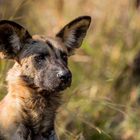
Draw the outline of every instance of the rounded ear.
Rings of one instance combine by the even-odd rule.
[[[25,28],[18,24],[12,21],[5,20],[1,20],[0,23],[0,58],[4,58],[15,59],[22,48],[23,45],[22,45],[27,39],[31,38],[31,36]]]
[[[76,48],[79,48],[81,46],[82,42],[85,37],[91,21],[91,17],[89,16],[83,16],[79,17],[74,20],[62,28],[56,35],[56,37],[60,38],[64,44],[67,48],[69,53],[74,52],[72,51]]]

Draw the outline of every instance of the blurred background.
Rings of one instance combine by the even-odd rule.
[[[63,98],[63,104],[59,110],[56,122],[56,127],[61,140],[140,140],[140,63],[140,0],[72,0],[68,1],[64,0],[0,0],[0,19],[7,19],[15,21],[28,29],[31,34],[42,34],[50,36],[54,35],[67,23],[79,16],[84,15],[90,15],[92,18],[92,22],[90,28],[81,48],[77,50],[76,55],[71,57],[69,61],[69,65],[73,75],[73,82],[71,88],[65,91]],[[13,63],[6,60],[0,60],[0,98],[2,99],[6,92],[6,80],[5,82],[6,73]]]

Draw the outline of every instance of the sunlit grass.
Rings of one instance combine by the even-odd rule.
[[[12,9],[10,9],[8,0],[0,5],[0,12],[1,19],[9,19],[17,21],[27,27],[32,34],[45,34],[51,35],[57,33],[61,27],[74,18],[80,15],[92,15],[92,23],[86,39],[83,44],[81,49],[76,52],[76,56],[71,57],[69,62],[70,68],[73,74],[73,80],[72,87],[64,93],[64,102],[59,111],[56,124],[59,135],[62,140],[136,140],[140,140],[140,134],[137,133],[140,131],[139,120],[140,113],[139,108],[139,101],[138,99],[140,94],[138,85],[136,85],[130,81],[131,73],[131,66],[134,58],[140,48],[140,15],[138,10],[127,0],[120,0],[116,1],[112,0],[105,1],[99,0],[89,0],[85,1],[81,0],[76,1],[72,0],[68,2],[62,0],[52,1],[37,0],[33,1],[32,0],[28,1],[23,0],[21,1],[13,0],[11,5]],[[0,98],[6,93],[6,81],[5,83],[6,72],[12,63],[1,60],[0,63]],[[121,78],[119,87],[115,86],[119,75]],[[128,71],[123,69],[128,65]]]

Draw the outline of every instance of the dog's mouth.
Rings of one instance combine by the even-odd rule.
[[[22,81],[23,79],[27,85],[31,88],[37,91],[38,92],[42,92],[51,93],[56,92],[54,93],[62,91],[71,86],[71,81],[72,81],[70,77],[68,80],[60,81],[62,82],[58,81],[60,82],[56,81],[58,82],[52,81],[54,82],[49,82],[46,84],[42,83],[44,82],[38,82],[40,83],[36,84],[32,81],[34,80],[29,78],[30,77],[24,76],[20,76],[22,77]],[[31,81],[33,82],[30,82]]]
[[[57,89],[58,91],[62,91],[71,86],[71,80],[66,83],[64,82],[59,85]]]
[[[50,85],[49,87],[46,86],[45,88],[44,86],[36,87],[36,88],[39,93],[43,92],[43,93],[47,92],[45,93],[58,93],[62,91],[71,86],[71,80],[70,80],[66,82],[62,82],[58,85],[55,85],[55,82],[54,84],[50,89]]]

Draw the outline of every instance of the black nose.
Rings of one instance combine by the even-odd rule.
[[[70,71],[59,71],[57,74],[57,76],[61,81],[68,82],[70,81],[72,76]]]

